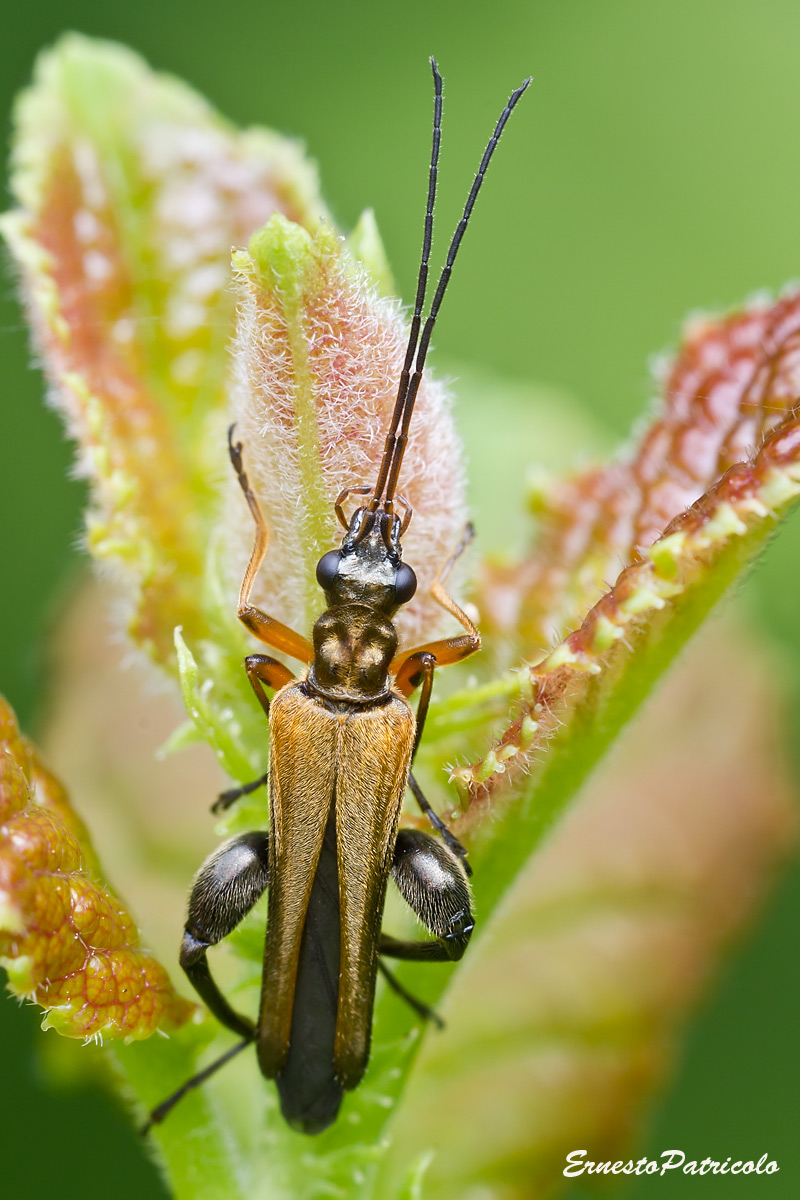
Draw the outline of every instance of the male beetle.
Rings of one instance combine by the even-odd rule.
[[[415,595],[415,571],[402,561],[401,540],[412,518],[411,506],[397,490],[411,419],[432,332],[463,234],[499,137],[528,80],[510,96],[486,149],[449,249],[425,325],[421,321],[428,274],[441,128],[442,79],[432,59],[435,94],[433,140],[422,253],[413,319],[397,397],[375,486],[348,487],[337,499],[334,510],[346,532],[340,549],[323,554],[315,573],[328,605],[315,624],[311,642],[250,603],[252,584],[268,550],[268,529],[244,468],[241,445],[229,434],[229,456],[255,523],[255,544],[240,587],[238,618],[264,644],[305,664],[297,679],[284,664],[265,654],[249,654],[244,667],[271,729],[269,776],[221,795],[216,811],[269,781],[270,829],[232,837],[204,863],[193,884],[179,962],[214,1016],[243,1040],[153,1111],[148,1125],[161,1120],[180,1098],[248,1044],[255,1042],[261,1072],[277,1083],[283,1115],[292,1126],[309,1134],[321,1131],[336,1118],[344,1091],[358,1086],[368,1061],[377,971],[425,1016],[433,1016],[394,980],[381,958],[450,961],[462,957],[473,928],[465,851],[428,804],[410,772],[427,713],[435,668],[463,660],[481,646],[477,627],[444,589],[449,571],[472,535],[470,527],[432,585],[433,598],[462,625],[464,633],[399,652],[393,616]],[[268,888],[268,911],[260,1009],[256,1023],[234,1011],[209,973],[206,951],[229,934]],[[434,940],[401,942],[380,931],[389,874]],[[397,825],[407,784],[442,839]],[[348,520],[342,507],[350,494],[366,498]],[[407,698],[420,688],[416,717]]]

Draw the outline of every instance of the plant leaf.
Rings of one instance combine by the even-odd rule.
[[[234,255],[239,311],[234,353],[237,374],[231,396],[237,436],[244,444],[246,469],[270,528],[270,561],[256,582],[255,602],[297,629],[308,630],[320,613],[320,590],[314,577],[320,555],[340,543],[342,535],[333,507],[343,488],[371,484],[376,478],[406,350],[408,330],[396,302],[380,296],[362,266],[354,260],[328,226],[321,224],[312,234],[278,214],[252,237],[248,250]],[[465,521],[463,469],[446,391],[434,378],[426,378],[419,391],[406,453],[403,492],[415,511],[404,542],[404,558],[413,565],[419,580],[417,597],[397,619],[404,639],[411,642],[442,625],[442,609],[427,595],[434,576],[458,543]],[[238,587],[252,547],[253,526],[235,479],[231,474],[224,543],[230,547],[230,575]],[[348,518],[358,501],[352,498],[344,505]]]
[[[593,546],[618,537],[617,548],[629,543],[631,559],[614,584],[590,609],[579,627],[534,666],[522,668],[516,683],[517,714],[481,760],[453,772],[469,810],[458,825],[464,836],[473,835],[478,859],[506,848],[506,867],[521,863],[529,849],[519,837],[524,826],[535,841],[577,789],[586,774],[705,615],[756,554],[800,496],[800,410],[791,402],[800,316],[800,294],[795,293],[775,304],[694,326],[669,378],[666,411],[646,434],[621,483],[618,467],[607,472],[617,482],[589,505],[583,542],[589,580],[575,574],[584,598],[596,591]],[[762,438],[758,451],[734,464],[702,494],[689,486],[684,458],[676,466],[677,446],[724,446],[700,459],[724,465],[756,432]],[[551,521],[543,549],[543,579],[555,558],[556,532]],[[533,778],[523,786],[524,800],[514,802],[515,787],[533,766]],[[661,497],[662,531],[655,535],[655,496]],[[638,519],[619,521],[620,496]],[[693,498],[692,507],[675,515],[669,507]],[[680,430],[665,431],[673,414],[680,413]],[[498,880],[491,893],[496,897],[505,884]],[[636,477],[644,481],[638,493],[632,485]]]
[[[223,463],[227,346],[233,327],[233,298],[228,287],[230,245],[242,243],[276,208],[312,226],[323,213],[314,173],[294,144],[264,130],[236,131],[184,83],[151,72],[140,58],[122,47],[69,34],[38,60],[34,85],[17,102],[12,187],[19,208],[4,218],[2,228],[18,264],[36,339],[52,383],[52,398],[81,447],[80,470],[93,480],[94,509],[86,521],[91,552],[122,569],[131,605],[131,636],[160,662],[173,662],[172,630],[181,623],[189,636],[206,631],[201,602],[209,524],[216,509],[216,488]]]
[[[40,763],[33,747],[21,736],[9,706],[0,698],[0,960],[8,972],[10,988],[18,995],[34,1001],[47,1012],[44,1025],[72,1038],[147,1039],[157,1028],[174,1029],[187,1021],[198,1009],[175,992],[163,967],[141,947],[133,920],[98,877],[97,864],[85,830],[70,808],[62,787]]]
[[[779,664],[752,643],[738,621],[727,618],[703,634],[636,723],[635,736],[625,740],[518,878],[466,959],[442,1007],[447,1032],[427,1037],[390,1128],[391,1145],[375,1194],[395,1197],[407,1162],[428,1157],[420,1195],[433,1200],[518,1200],[556,1196],[570,1185],[562,1175],[567,1153],[581,1147],[592,1162],[634,1159],[652,1095],[673,1066],[682,1025],[711,980],[720,954],[748,921],[798,831],[795,795],[782,737],[782,680]]]
[[[570,476],[540,475],[531,492],[531,507],[537,518],[537,538],[532,553],[512,568],[504,568],[495,579],[489,571],[485,601],[489,622],[494,617],[493,586],[503,584],[502,630],[522,639],[526,654],[532,658],[536,647],[546,648],[580,622],[623,567],[661,536],[670,522],[699,499],[730,468],[749,459],[766,436],[796,404],[800,382],[797,354],[800,343],[800,299],[794,290],[775,302],[761,297],[746,308],[721,318],[695,317],[686,327],[683,344],[673,364],[664,359],[657,368],[663,398],[655,417],[644,427],[635,447],[607,465]]]

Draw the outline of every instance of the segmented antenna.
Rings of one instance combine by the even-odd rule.
[[[417,346],[421,324],[421,314],[426,295],[433,226],[433,220],[438,174],[438,163],[441,139],[442,95],[442,79],[435,60],[432,56],[429,61],[432,69],[435,90],[433,136],[422,251],[414,310],[405,359],[398,387],[398,391],[389,432],[387,436],[378,479],[375,488],[371,506],[373,511],[377,508],[386,480],[395,444],[395,434],[401,418],[408,390],[412,364]]]
[[[435,323],[461,242],[491,159],[505,125],[518,101],[530,83],[530,77],[512,93],[497,122],[494,132],[487,145],[467,199],[462,216],[455,230],[426,321],[420,338],[421,309],[424,301],[428,273],[441,127],[441,99],[442,81],[435,62],[431,59],[436,91],[435,98],[434,132],[424,239],[414,315],[396,402],[375,489],[369,506],[372,512],[378,508],[385,487],[384,510],[391,513],[399,475],[408,438],[408,431]],[[416,353],[412,375],[410,367]]]

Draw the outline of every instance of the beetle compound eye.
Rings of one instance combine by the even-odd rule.
[[[415,573],[411,567],[406,564],[401,563],[397,571],[395,582],[395,598],[399,604],[404,604],[411,600],[415,593],[417,588],[417,579]]]
[[[318,583],[323,590],[330,590],[335,580],[338,573],[340,561],[340,551],[333,550],[323,555],[318,564],[316,570],[316,578]]]

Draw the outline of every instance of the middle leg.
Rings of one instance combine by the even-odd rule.
[[[407,658],[396,678],[395,685],[403,695],[410,695],[412,691],[421,686],[420,696],[417,708],[415,738],[411,761],[413,762],[424,730],[432,689],[436,659],[431,653],[421,652]],[[451,851],[461,859],[467,874],[471,875],[471,869],[467,861],[467,853],[464,847],[434,810],[424,795],[414,776],[409,773],[408,785],[421,809]]]
[[[420,809],[427,817],[433,827],[442,839],[450,851],[460,859],[467,876],[472,876],[472,869],[468,861],[467,850],[433,808],[425,796],[413,774],[409,772],[408,785],[417,802]]]
[[[264,690],[264,684],[275,691],[295,679],[294,674],[282,663],[270,656],[259,654],[250,654],[244,660],[245,669],[254,692],[267,718],[269,718],[269,711],[270,701]]]
[[[268,655],[253,654],[245,657],[245,667],[250,683],[265,714],[269,718],[270,700],[264,689],[264,683],[275,692],[296,677],[284,664]],[[251,793],[267,783],[268,772],[257,779],[222,792],[211,807],[212,814],[219,814],[225,811],[243,796]]]

